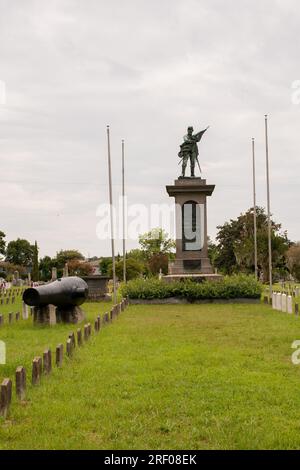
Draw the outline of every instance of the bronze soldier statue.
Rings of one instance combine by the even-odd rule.
[[[191,177],[195,177],[195,165],[197,161],[199,168],[201,174],[201,170],[200,165],[198,159],[199,152],[197,143],[199,142],[206,131],[208,130],[209,126],[206,129],[194,135],[193,136],[193,131],[194,131],[193,127],[188,127],[188,133],[184,136],[184,140],[183,144],[181,144],[180,148],[180,152],[177,154],[182,161],[182,173],[181,177],[184,178],[187,164],[189,159],[190,161],[191,173]]]

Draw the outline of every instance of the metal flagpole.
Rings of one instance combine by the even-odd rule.
[[[124,175],[125,171],[124,170],[124,140],[122,140],[122,201],[123,221],[123,280],[126,284],[126,255],[125,236],[125,179]]]
[[[256,199],[256,179],[255,158],[255,140],[256,139],[252,138],[252,146],[253,166],[253,204],[254,210],[253,208],[254,216],[254,255],[255,275],[256,280],[258,277],[258,268],[257,263],[258,265],[257,256],[257,220]]]
[[[115,260],[114,245],[114,234],[113,213],[113,209],[112,186],[112,181],[111,162],[110,139],[110,129],[108,125],[107,127],[107,133],[108,155],[108,160],[109,182],[109,190],[110,212],[111,234],[111,242],[112,260],[113,282],[113,300],[114,306],[117,302],[116,283],[116,281]]]
[[[271,223],[270,200],[270,189],[269,166],[269,155],[268,132],[268,117],[269,116],[265,115],[265,129],[266,151],[266,166],[267,188],[267,200],[268,222],[268,241],[269,263],[269,293],[271,299],[272,297],[272,247],[271,238],[272,232]]]

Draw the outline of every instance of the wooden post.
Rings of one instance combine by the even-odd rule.
[[[82,344],[82,332],[81,328],[78,328],[77,331],[77,342],[78,346],[81,346]]]
[[[72,349],[73,349],[72,345],[72,341],[69,337],[66,344],[66,352],[68,357],[71,357],[72,355]]]
[[[42,358],[40,357],[36,357],[33,359],[32,366],[32,385],[37,385],[40,383],[42,371]]]
[[[52,367],[52,356],[51,351],[52,350],[48,349],[44,351],[43,356],[43,372],[48,375],[49,374],[51,373]]]

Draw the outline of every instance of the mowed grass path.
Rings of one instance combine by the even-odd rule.
[[[14,403],[10,419],[0,424],[0,447],[4,449],[264,449],[300,449],[300,368],[291,364],[292,342],[300,337],[300,319],[271,311],[267,305],[180,305],[176,306],[131,306],[110,326],[106,327],[98,336],[94,335],[88,344],[76,351],[73,358],[65,361],[62,370],[54,369],[51,377],[43,379],[42,385],[28,390],[28,401],[23,404]],[[86,309],[94,309],[93,304],[87,304]]]

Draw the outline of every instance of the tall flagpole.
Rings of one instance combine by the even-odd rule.
[[[111,244],[112,260],[113,282],[113,300],[114,306],[117,302],[116,283],[116,281],[115,260],[114,243],[114,236],[113,213],[113,209],[112,186],[112,181],[111,162],[110,139],[110,129],[108,125],[107,127],[107,133],[108,155],[108,160],[109,182],[109,192],[110,212],[111,234]]]
[[[257,240],[257,219],[256,198],[256,175],[255,154],[255,140],[256,139],[252,138],[252,146],[253,168],[253,200],[254,228],[254,256],[255,274],[255,278],[258,279],[258,271]]]
[[[265,129],[266,151],[266,166],[267,188],[267,201],[268,223],[268,242],[269,264],[269,293],[271,299],[272,297],[272,244],[271,240],[272,232],[271,222],[270,201],[270,188],[269,165],[269,154],[268,131],[268,117],[269,116],[265,115]]]
[[[125,236],[125,179],[124,172],[125,174],[124,167],[124,140],[122,140],[122,202],[123,222],[123,280],[126,284],[126,255]]]

